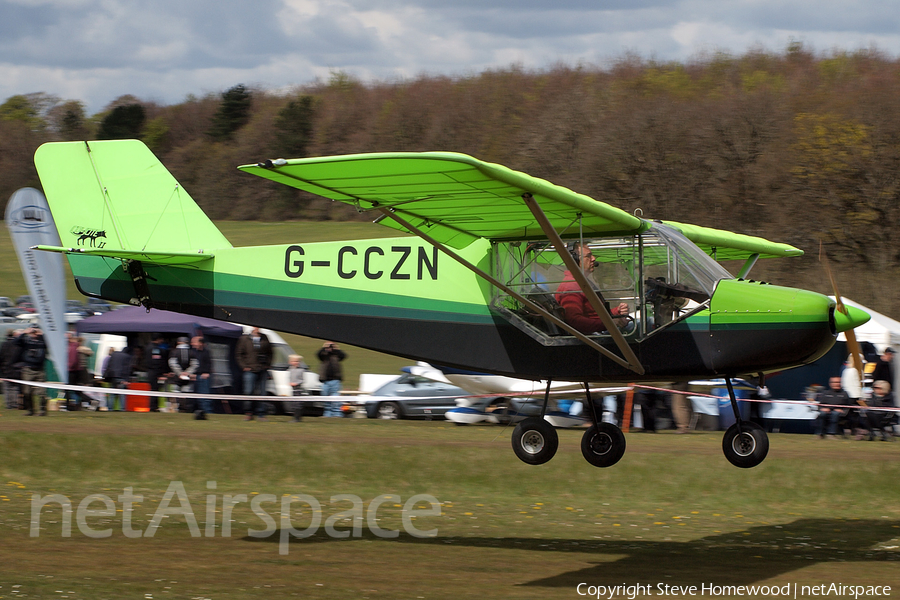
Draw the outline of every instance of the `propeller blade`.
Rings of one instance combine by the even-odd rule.
[[[844,331],[847,343],[847,346],[852,358],[853,366],[857,369],[861,381],[864,373],[862,354],[854,333],[853,324],[856,319],[844,304],[842,300],[824,248],[820,241],[819,260],[823,265],[832,287],[836,303],[836,311],[840,312],[845,318],[841,319],[835,316],[835,323],[842,321],[851,326]]]

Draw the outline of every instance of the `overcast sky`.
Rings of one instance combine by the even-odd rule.
[[[685,60],[704,52],[726,51],[738,55],[755,46],[780,53],[793,39],[819,53],[874,47],[891,56],[900,56],[900,11],[894,0],[495,0],[0,0],[0,102],[15,94],[43,92],[83,101],[92,114],[123,93],[165,104],[178,103],[189,94],[218,93],[238,83],[275,90],[309,83],[339,70],[365,81],[410,78],[423,74],[459,76],[517,64],[529,69],[541,69],[556,63],[606,65],[627,52],[661,60]]]

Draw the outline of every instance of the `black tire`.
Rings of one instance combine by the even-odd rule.
[[[599,426],[593,425],[586,430],[582,438],[581,447],[582,453],[586,461],[595,467],[608,467],[617,463],[624,455],[626,448],[625,436],[619,428],[613,424],[602,422]]]
[[[512,447],[517,457],[527,464],[538,465],[548,462],[557,452],[559,442],[557,432],[549,423],[538,417],[531,417],[522,421],[515,427],[512,437]]]
[[[399,404],[395,402],[381,402],[377,408],[377,418],[381,419],[392,420],[399,419],[403,417],[402,411]]]
[[[737,424],[732,425],[726,432],[723,439],[723,451],[728,461],[739,468],[751,468],[760,464],[766,457],[769,446],[767,434],[763,428],[751,421],[741,421],[742,434],[738,437]]]

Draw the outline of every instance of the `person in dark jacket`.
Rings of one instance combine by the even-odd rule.
[[[886,381],[892,385],[894,384],[893,371],[893,361],[894,351],[891,347],[887,347],[877,361],[871,376],[873,382],[881,380]]]
[[[0,377],[18,379],[20,375],[19,371],[15,366],[19,361],[20,348],[17,342],[18,331],[9,330],[3,343],[0,347]],[[15,410],[18,406],[19,386],[10,382],[4,381],[4,394],[6,401],[6,408]]]
[[[890,441],[892,437],[891,430],[891,424],[893,420],[893,412],[887,411],[879,411],[867,410],[866,415],[868,420],[870,441],[875,439],[876,432],[880,433],[883,441]],[[891,384],[885,380],[876,380],[873,384],[873,393],[871,398],[868,403],[872,408],[887,407],[894,407],[894,399],[891,390]]]
[[[260,332],[259,328],[253,327],[249,334],[242,336],[238,341],[235,353],[237,362],[243,373],[243,394],[261,396],[265,394],[265,384],[272,361],[273,351],[267,336]],[[266,409],[265,403],[260,401],[246,401],[245,406],[245,420],[252,420],[254,413],[261,419],[265,419]]]
[[[83,337],[77,337],[76,340],[78,345],[77,350],[77,365],[75,375],[75,379],[76,385],[87,386],[93,384],[93,378],[89,371],[90,360],[94,353],[92,349],[86,344]]]
[[[147,347],[144,354],[146,371],[151,391],[159,391],[160,379],[164,379],[169,371],[167,362],[168,352],[168,348],[161,334],[154,333],[151,338],[151,342]],[[159,398],[152,396],[150,402],[150,412],[159,412]]]
[[[196,336],[191,339],[192,353],[192,359],[197,360],[197,366],[192,376],[195,383],[194,389],[195,393],[207,395],[210,393],[210,388],[212,365],[212,361],[210,352],[206,346],[204,338],[200,336]],[[206,415],[212,411],[212,401],[208,398],[201,398],[199,401],[199,406],[195,412],[195,419],[200,420],[206,420]]]
[[[319,376],[322,385],[321,390],[321,396],[339,396],[341,391],[343,375],[341,362],[346,359],[346,355],[334,342],[325,342],[317,354],[317,358],[321,361]],[[327,402],[323,416],[328,417],[342,417],[341,404],[340,400]]]
[[[841,387],[841,377],[836,376],[829,379],[829,388],[818,394],[816,400],[819,405],[818,412],[814,425],[815,432],[820,438],[833,437],[837,434],[839,420],[843,417],[847,416],[851,402],[849,395]],[[848,408],[837,408],[840,406]]]
[[[78,375],[78,340],[72,331],[66,331],[67,347],[67,371],[68,383],[71,385],[81,385],[77,383]],[[68,406],[69,409],[77,409],[81,402],[81,395],[76,391],[67,391],[66,396],[69,401]]]
[[[19,347],[19,364],[21,368],[21,379],[25,381],[46,382],[44,364],[46,357],[46,345],[41,330],[31,327],[16,339]],[[25,407],[29,410],[28,415],[34,415],[40,408],[40,415],[46,416],[47,395],[44,388],[25,385],[22,389]],[[39,396],[40,405],[35,403],[35,393]]]
[[[194,388],[194,378],[197,366],[197,361],[193,354],[190,343],[190,338],[182,336],[177,339],[176,347],[169,353],[168,364],[169,370],[172,374],[170,380],[171,386],[181,392],[192,392]],[[194,402],[193,398],[186,397],[182,399],[173,399],[170,408],[175,411],[190,412],[194,411]]]
[[[132,369],[132,349],[127,346],[121,350],[114,352],[110,357],[103,374],[104,378],[109,384],[111,388],[118,389],[124,389],[127,385],[131,377]],[[116,394],[111,394],[109,400],[108,409],[113,410],[126,411],[126,401],[124,395]],[[119,408],[115,409],[117,400]]]

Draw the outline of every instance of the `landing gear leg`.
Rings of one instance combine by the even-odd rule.
[[[548,407],[550,391],[551,390],[552,380],[548,379],[543,402],[540,418],[543,419],[545,415],[547,407]]]
[[[545,395],[540,417],[530,417],[522,421],[515,427],[512,437],[512,445],[514,452],[519,459],[528,464],[535,465],[543,464],[552,459],[558,448],[558,435],[555,429],[543,418],[546,410],[549,399],[550,382],[548,381],[547,390]]]
[[[728,461],[739,468],[751,468],[756,466],[764,460],[767,454],[769,445],[766,432],[758,425],[750,421],[742,421],[730,376],[725,379],[736,423],[727,430],[723,439],[723,451]]]
[[[592,466],[603,467],[612,466],[620,460],[624,454],[626,447],[625,437],[621,430],[613,424],[602,422],[594,405],[588,384],[584,383],[586,399],[592,419],[592,425],[583,435],[581,446],[583,456]]]

